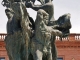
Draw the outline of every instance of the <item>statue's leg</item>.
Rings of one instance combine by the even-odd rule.
[[[24,46],[26,44],[22,45],[21,50],[20,54],[21,52],[20,56],[21,54],[21,60],[28,60],[28,47]]]
[[[46,19],[48,19],[49,14],[45,11],[43,9],[39,9],[37,13],[37,19],[42,20],[45,18]]]
[[[42,51],[38,50],[36,50],[35,54],[35,58],[37,58],[33,60],[42,60],[42,54],[43,56]]]
[[[11,44],[10,48],[12,49],[10,49],[12,58],[14,60],[21,60],[20,54],[21,56],[20,52],[22,41],[21,33],[20,32],[16,32],[12,35],[11,35],[10,39],[11,37],[10,46]]]
[[[23,38],[20,51],[21,55],[21,60],[28,60],[29,51],[28,50],[28,43],[29,39],[26,40]]]
[[[6,47],[7,53],[9,57],[9,60],[14,60],[12,59],[11,53],[10,53],[11,51],[10,51],[9,44],[8,47]],[[7,45],[6,45],[7,46]]]
[[[51,49],[50,49],[47,54],[47,60],[52,60],[52,54]]]
[[[52,60],[57,60],[57,52],[55,42],[55,36],[52,36],[51,47],[53,48],[51,49],[52,55]]]
[[[8,35],[6,39],[5,38],[6,47],[9,58],[9,60],[20,60],[20,56],[19,49],[20,47],[18,46],[20,46],[18,42],[20,41],[16,38],[17,36],[18,38],[17,34],[16,37],[15,36],[15,34],[12,35]]]

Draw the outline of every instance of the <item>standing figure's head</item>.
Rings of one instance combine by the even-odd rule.
[[[43,9],[39,9],[37,13],[37,19],[35,19],[39,22],[43,22],[42,21],[47,25],[49,21],[49,14],[44,11]]]
[[[5,12],[8,18],[8,19],[12,17],[14,13],[12,9],[11,8],[7,8],[6,10],[5,8]]]

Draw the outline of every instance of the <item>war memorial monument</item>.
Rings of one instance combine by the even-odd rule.
[[[52,2],[54,0],[37,0],[42,4],[40,5],[35,5],[35,0],[3,0],[2,3],[2,4],[5,8],[6,6],[5,13],[8,19],[6,27],[7,27],[7,35],[5,39],[6,47],[7,52],[9,57],[9,60],[57,60],[57,51],[55,42],[56,36],[60,36],[59,37],[62,42],[62,40],[63,37],[67,37],[70,33],[71,24],[70,19],[70,13],[64,14],[57,19],[59,20],[55,20],[54,17],[54,6]],[[33,20],[32,16],[31,18],[30,16],[28,12],[27,13],[27,8],[31,8],[37,12],[36,19],[37,20]]]

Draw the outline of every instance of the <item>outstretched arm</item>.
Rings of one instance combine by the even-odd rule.
[[[50,4],[38,5],[34,5],[33,2],[29,2],[29,3],[24,4],[27,5],[25,6],[31,8],[36,11],[38,11],[40,9],[47,10],[50,6]]]

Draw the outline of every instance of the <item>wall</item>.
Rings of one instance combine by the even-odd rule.
[[[80,60],[80,34],[70,34],[70,36],[65,38],[64,39],[63,37],[61,42],[60,39],[57,35],[56,40],[56,44],[57,48],[58,56],[59,57],[63,58],[63,60]],[[5,48],[5,45],[4,41],[6,34],[0,34],[0,58],[3,57],[5,57],[5,60],[9,60],[8,57],[7,52]]]

